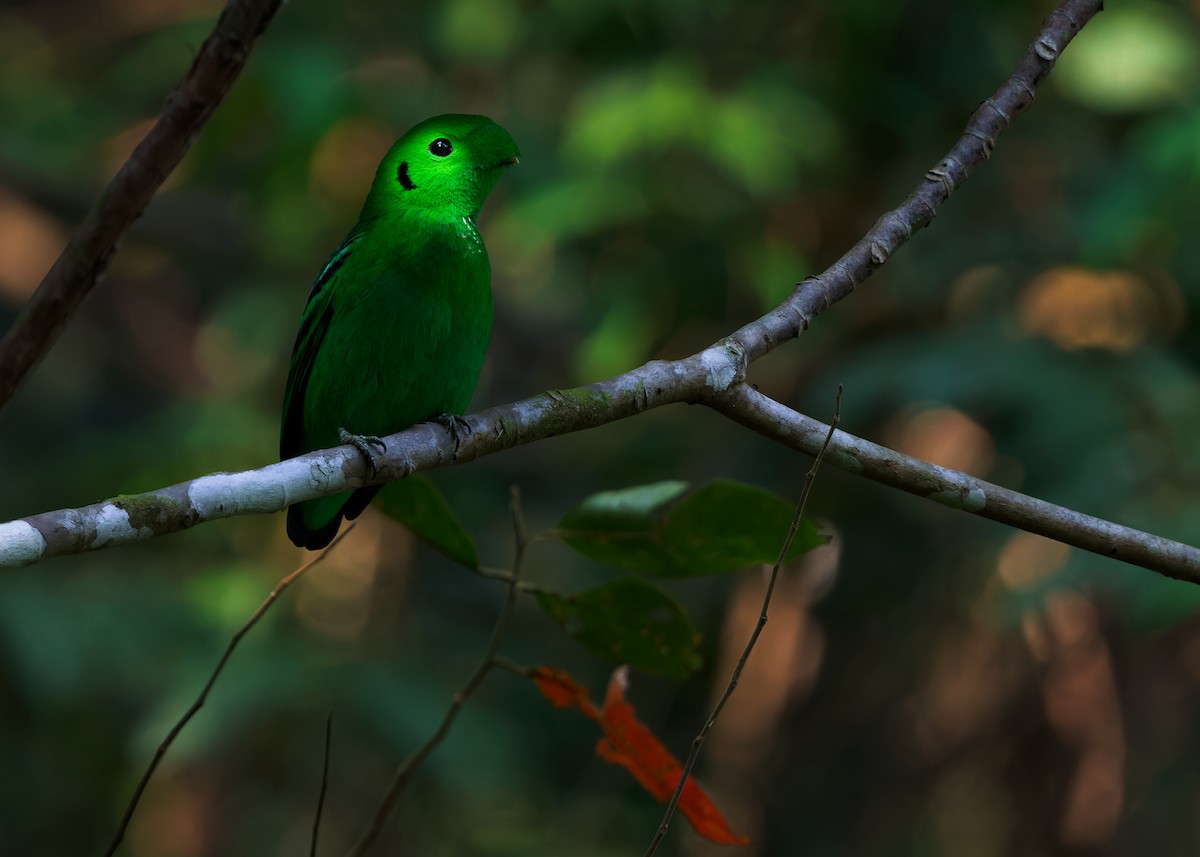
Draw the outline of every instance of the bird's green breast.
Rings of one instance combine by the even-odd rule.
[[[489,340],[492,318],[489,263],[484,246],[473,220],[407,210],[368,224],[328,284],[331,317],[313,364],[303,406],[303,440],[307,449],[338,445],[338,428],[365,435],[384,435],[445,413],[460,414],[465,411],[477,382]]]

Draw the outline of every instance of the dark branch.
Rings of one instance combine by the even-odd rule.
[[[820,275],[801,282],[791,296],[774,310],[728,337],[739,344],[751,362],[781,343],[797,337],[817,314],[844,298],[891,258],[895,251],[932,220],[941,204],[971,176],[977,166],[991,156],[1000,134],[1033,102],[1035,91],[1051,71],[1061,53],[1077,33],[1103,6],[1103,0],[1068,0],[1044,20],[1042,32],[1029,46],[1013,73],[997,91],[977,108],[957,142],[936,165],[926,172],[920,184],[899,207],[882,215],[858,243]]]
[[[184,77],[170,95],[159,119],[115,175],[12,326],[0,341],[0,406],[1,410],[56,340],[80,302],[90,292],[104,272],[118,242],[144,210],[161,184],[180,162],[242,70],[254,44],[281,6],[282,0],[231,0]]]

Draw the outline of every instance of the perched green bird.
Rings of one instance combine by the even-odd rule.
[[[377,437],[423,422],[463,413],[475,388],[490,337],[492,310],[489,260],[475,219],[504,167],[518,163],[519,150],[510,135],[486,116],[448,114],[425,120],[398,139],[381,162],[357,222],[318,275],[309,293],[292,355],[283,408],[280,444],[280,459],[351,442],[374,464],[370,446],[383,446]],[[287,514],[287,534],[296,545],[314,550],[325,546],[334,538],[343,518],[356,518],[380,488],[374,485],[292,505]]]

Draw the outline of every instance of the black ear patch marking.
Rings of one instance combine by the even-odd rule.
[[[401,162],[398,168],[397,177],[399,182],[405,190],[413,190],[416,186],[409,177],[408,168],[408,162]]]

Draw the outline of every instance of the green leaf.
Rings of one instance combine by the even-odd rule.
[[[655,510],[680,496],[687,488],[687,483],[679,481],[665,481],[636,487],[598,493],[588,498],[565,514],[559,525],[565,543],[581,554],[602,563],[645,573],[654,574],[670,562],[658,532]]]
[[[719,480],[708,484],[673,508],[663,526],[663,541],[684,575],[703,575],[728,573],[755,563],[775,563],[795,513],[795,505],[774,493],[731,480]],[[791,559],[828,542],[811,520],[803,517],[786,558]]]
[[[649,529],[653,524],[653,512],[681,495],[688,487],[686,482],[670,480],[635,487],[598,493],[588,498],[567,513],[560,524],[563,529],[596,530],[613,528],[636,529]]]
[[[794,516],[794,504],[776,494],[729,479],[711,482],[667,511],[661,509],[687,487],[682,482],[666,482],[594,495],[566,514],[559,525],[565,543],[581,554],[607,565],[657,576],[682,577],[728,573],[755,563],[775,562]],[[808,518],[802,520],[786,559],[791,559],[828,541]]]
[[[442,496],[428,479],[416,474],[384,486],[373,502],[380,511],[408,528],[412,533],[451,560],[472,569],[478,568],[479,562],[473,539],[454,514]]]
[[[640,670],[676,678],[686,678],[702,664],[699,652],[700,635],[685,611],[666,594],[646,581],[632,577],[625,577],[568,597],[541,591],[537,596],[540,607],[579,642],[598,655],[619,664],[627,664]]]

